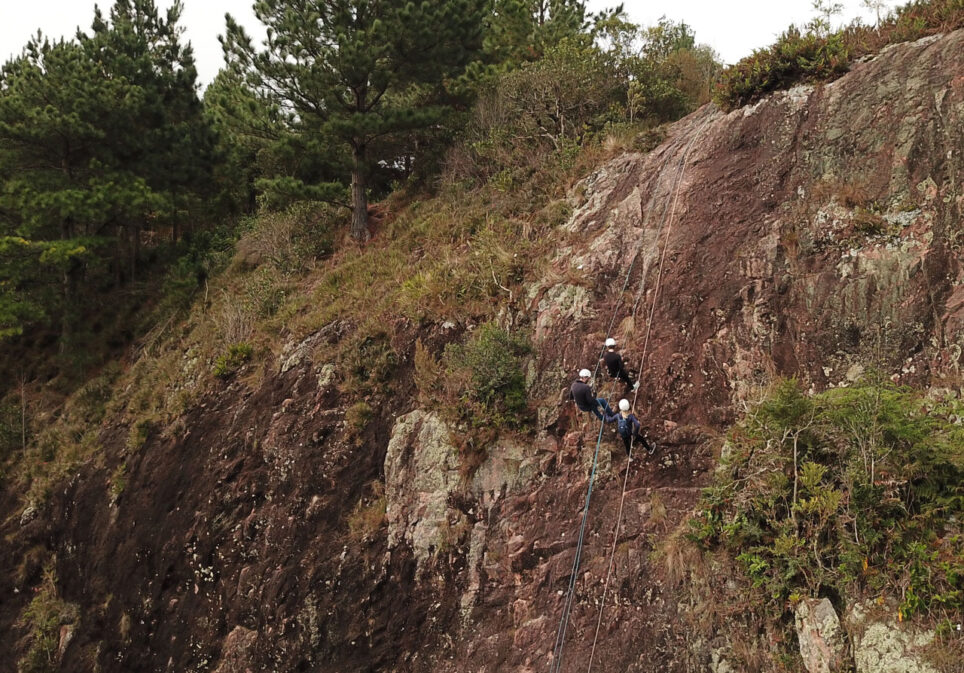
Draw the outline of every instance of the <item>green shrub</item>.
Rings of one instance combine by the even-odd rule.
[[[56,584],[57,578],[52,561],[45,567],[41,584],[21,617],[21,624],[28,629],[29,647],[16,669],[22,673],[51,673],[60,669],[58,652],[61,626],[65,624],[75,624],[78,618],[78,610],[76,606],[65,603],[59,596]]]
[[[876,27],[854,24],[829,35],[824,35],[811,31],[803,33],[793,26],[767,49],[757,51],[724,71],[713,97],[721,109],[730,110],[754,102],[771,92],[789,88],[798,84],[832,80],[846,72],[853,61],[866,55],[876,53],[887,45],[919,39],[933,34],[950,32],[964,26],[964,0],[917,0],[898,9]]]
[[[802,33],[792,26],[776,43],[767,49],[757,51],[724,71],[718,84],[714,99],[721,108],[729,110],[751,103],[774,91],[786,89],[798,84],[832,79],[847,71],[852,53],[840,34],[822,36],[811,33]]]
[[[865,591],[897,597],[902,618],[923,612],[940,618],[964,609],[964,427],[956,423],[964,410],[960,402],[932,402],[913,391],[879,380],[807,397],[794,381],[784,382],[730,434],[724,475],[704,493],[699,515],[692,521],[693,537],[707,547],[729,550],[742,564],[747,575],[778,614],[783,612],[791,595],[857,595]]]
[[[154,429],[155,425],[153,419],[142,418],[134,422],[130,428],[126,444],[128,450],[135,451],[143,447],[146,443]]]
[[[532,351],[527,338],[506,331],[494,323],[486,323],[477,329],[464,344],[450,344],[445,350],[446,375],[450,389],[453,384],[459,387],[459,417],[477,427],[488,426],[518,426],[526,420],[528,407],[524,368],[525,357]]]
[[[159,306],[158,315],[163,316],[185,310],[191,305],[198,290],[205,287],[208,279],[224,268],[234,252],[234,246],[237,240],[237,232],[232,228],[224,226],[211,229],[204,229],[194,232],[177,245],[177,256],[167,272],[163,284],[162,298]]]
[[[269,318],[275,315],[287,296],[287,289],[276,271],[268,268],[260,268],[245,279],[243,290],[243,303],[250,308],[251,314],[260,319]]]
[[[251,345],[244,342],[231,344],[228,348],[227,352],[217,358],[214,367],[214,374],[220,378],[226,378],[232,375],[236,372],[247,362],[251,359],[253,353],[253,349]]]

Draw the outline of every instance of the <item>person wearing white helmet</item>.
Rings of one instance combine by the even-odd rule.
[[[657,450],[655,443],[650,442],[641,431],[641,424],[637,417],[630,411],[631,406],[628,400],[622,399],[618,402],[619,412],[615,413],[607,413],[606,422],[616,422],[616,431],[623,440],[627,455],[631,455],[631,448],[634,442],[640,443],[650,456]]]
[[[599,362],[605,364],[609,375],[613,379],[618,379],[624,383],[626,387],[626,394],[638,388],[639,383],[633,381],[631,376],[621,355],[617,351],[616,339],[610,337],[606,339],[605,345],[606,349],[603,357]]]
[[[611,414],[612,410],[605,398],[597,398],[593,392],[589,382],[592,376],[592,372],[587,369],[582,369],[579,373],[579,378],[572,383],[570,390],[570,397],[581,411],[589,412],[595,415],[598,419],[603,420],[605,416]]]

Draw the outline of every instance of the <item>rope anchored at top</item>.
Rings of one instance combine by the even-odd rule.
[[[600,423],[586,497],[582,512],[580,528],[568,587],[550,665],[550,673],[561,673],[566,635],[574,601],[576,583],[585,543],[585,534],[591,497],[598,468],[598,459],[605,422],[604,418]],[[656,242],[665,228],[653,303],[651,308],[637,382],[641,378],[651,333],[652,319],[659,296],[659,286],[662,281],[662,271],[666,256],[666,251],[678,201],[686,161],[693,145],[709,121],[707,118],[686,145],[675,170],[675,183],[671,191],[673,195],[670,216],[666,218],[667,207],[664,206]],[[603,605],[600,609],[589,664],[591,670],[600,628],[606,593],[612,572],[616,539],[622,515],[628,481],[629,466],[627,466],[612,550],[603,596]],[[634,253],[607,330],[607,338],[611,335],[619,309],[641,251],[643,243],[642,237]],[[638,395],[638,387],[634,394],[632,408],[634,412]],[[645,284],[645,271],[641,280],[640,298]],[[638,298],[633,307],[634,315],[639,302]],[[600,365],[597,361],[593,381]],[[630,448],[630,459],[632,454],[632,442]]]

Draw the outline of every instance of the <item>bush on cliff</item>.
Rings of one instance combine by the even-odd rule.
[[[793,26],[767,49],[758,50],[723,72],[714,94],[714,101],[723,109],[728,111],[754,102],[775,91],[784,90],[799,84],[832,81],[846,72],[854,61],[869,54],[877,53],[887,45],[914,40],[964,27],[964,0],[917,0],[898,9],[876,27],[854,24],[831,34],[811,30],[804,32]]]
[[[445,374],[450,386],[458,390],[459,417],[478,427],[495,426],[518,426],[526,419],[527,401],[524,369],[524,358],[531,350],[528,340],[501,328],[492,322],[482,325],[464,344],[451,344],[445,348],[444,360],[447,366]]]
[[[895,597],[899,602],[899,618],[906,619],[920,612],[940,621],[964,610],[964,428],[961,424],[964,407],[959,400],[936,401],[886,382],[869,382],[850,388],[835,389],[810,397],[793,381],[783,382],[729,434],[721,475],[715,484],[704,492],[700,514],[692,521],[695,539],[709,548],[725,550],[736,557],[764,600],[780,615],[796,598],[809,595]]]

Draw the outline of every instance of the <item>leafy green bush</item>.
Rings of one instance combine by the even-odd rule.
[[[774,91],[786,89],[798,84],[832,80],[842,75],[856,59],[878,52],[886,45],[914,40],[964,27],[964,0],[917,0],[898,9],[876,27],[854,24],[829,35],[813,30],[803,33],[793,26],[767,49],[757,51],[724,71],[713,98],[722,109],[729,110],[751,103]]]
[[[811,33],[802,33],[792,26],[775,44],[765,50],[759,50],[723,72],[714,99],[721,108],[729,110],[751,103],[774,91],[786,89],[801,83],[831,80],[847,71],[851,58],[851,51],[840,35],[836,34],[825,37]]]
[[[525,379],[523,368],[525,356],[531,352],[529,341],[520,335],[510,333],[494,323],[486,323],[477,329],[464,344],[450,344],[445,348],[444,359],[446,366],[445,376],[449,388],[456,386],[459,391],[459,417],[477,427],[496,426],[519,426],[525,421],[528,407]]]
[[[227,378],[233,374],[252,358],[253,351],[252,346],[244,342],[229,345],[227,352],[218,357],[213,370],[215,375],[220,378]]]
[[[178,244],[176,250],[177,256],[171,264],[163,283],[163,292],[158,312],[161,316],[185,310],[190,306],[198,290],[204,287],[208,279],[224,268],[232,256],[237,238],[237,231],[225,225],[212,229],[203,229],[193,233]]]
[[[888,594],[897,598],[903,619],[922,612],[947,617],[964,608],[964,427],[960,423],[964,407],[959,401],[931,401],[916,392],[877,381],[807,397],[794,381],[786,381],[730,433],[724,475],[704,493],[700,513],[692,522],[694,539],[711,548],[724,548],[734,555],[777,613],[782,613],[790,597],[801,594],[851,596]]]

